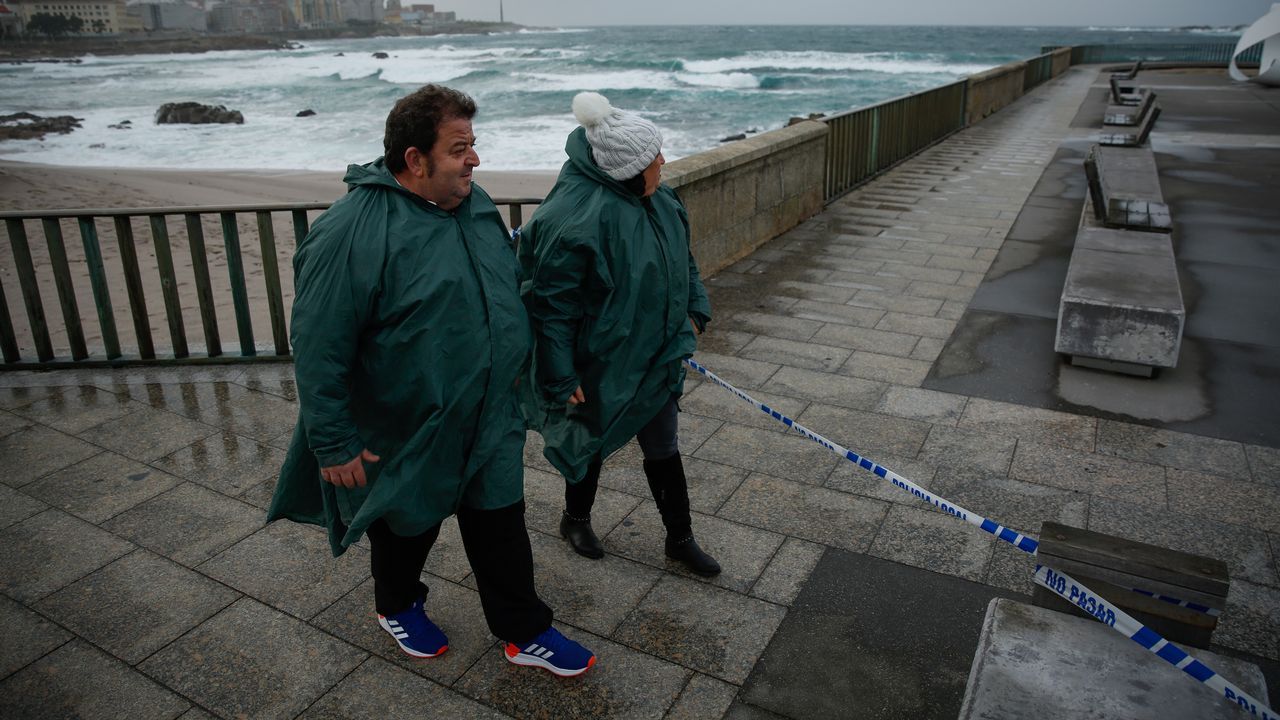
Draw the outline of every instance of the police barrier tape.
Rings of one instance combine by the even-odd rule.
[[[1069,601],[1083,608],[1097,619],[1115,629],[1211,688],[1223,694],[1224,699],[1265,720],[1280,720],[1280,715],[1181,650],[1122,611],[1067,576],[1038,564],[1035,580]],[[936,496],[890,470],[839,445],[812,431],[790,418],[756,400],[689,357],[684,362],[712,382],[808,439],[884,479],[901,489],[949,514],[981,529],[1035,556],[1038,541]],[[1139,593],[1168,602],[1215,615],[1217,611],[1203,606],[1178,600],[1147,591],[1135,589]]]
[[[1240,709],[1264,720],[1280,720],[1280,715],[1266,705],[1242,690],[1209,667],[1184,651],[1067,575],[1038,564],[1034,578],[1036,582],[1081,609],[1196,680],[1216,691],[1228,702],[1237,705]]]

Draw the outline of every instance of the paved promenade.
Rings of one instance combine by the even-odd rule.
[[[290,364],[250,367],[0,374],[0,682],[0,718],[227,718],[614,717],[618,718],[955,717],[986,600],[1030,593],[1030,558],[841,461],[719,389],[692,377],[682,403],[681,445],[690,474],[695,533],[726,570],[711,582],[695,578],[663,560],[661,526],[632,445],[607,462],[593,520],[609,552],[601,562],[575,556],[556,533],[562,489],[531,434],[525,458],[528,511],[539,587],[564,631],[598,652],[600,664],[582,678],[567,680],[508,664],[486,629],[455,523],[448,520],[428,564],[429,611],[451,638],[448,654],[426,662],[403,656],[374,622],[367,550],[359,546],[334,561],[319,528],[262,521],[298,408]],[[1099,80],[1094,68],[1075,68],[1015,104],[880,177],[708,281],[716,317],[696,357],[710,369],[792,418],[962,505],[1033,535],[1047,519],[1222,558],[1232,569],[1231,595],[1213,649],[1260,659],[1270,673],[1280,658],[1280,449],[1128,421],[1117,410],[1068,412],[1001,392],[1002,377],[986,375],[980,393],[933,390],[956,330],[1061,143],[1088,136],[1071,123]]]

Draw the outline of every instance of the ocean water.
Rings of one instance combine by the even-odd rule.
[[[837,112],[946,83],[1001,64],[1037,54],[1042,45],[1136,42],[1231,43],[1239,34],[1229,30],[1186,31],[1166,28],[860,27],[654,26],[526,30],[502,34],[311,41],[291,51],[231,51],[192,55],[87,56],[80,64],[0,65],[0,115],[19,111],[84,118],[83,127],[67,135],[0,143],[0,158],[52,164],[206,169],[277,168],[336,170],[380,156],[383,121],[394,100],[426,82],[444,83],[471,94],[481,108],[474,125],[483,168],[503,170],[554,170],[564,161],[563,139],[576,125],[569,108],[578,90],[602,91],[616,105],[650,117],[664,131],[666,156],[671,160],[716,146],[726,135],[779,128],[793,115]],[[155,126],[153,115],[161,104],[180,100],[224,105],[244,113],[245,125]],[[312,118],[294,117],[303,108],[317,112]],[[110,129],[128,119],[132,129]],[[386,61],[371,57],[378,51],[391,55]]]

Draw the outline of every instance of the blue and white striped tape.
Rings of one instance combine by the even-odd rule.
[[[1088,612],[1100,621],[1115,629],[1205,685],[1221,693],[1224,699],[1265,720],[1280,720],[1280,715],[1121,610],[1067,576],[1038,564],[1035,581]],[[896,487],[1034,556],[1038,547],[1037,540],[992,521],[933,494],[875,462],[841,446],[812,431],[790,418],[751,397],[692,359],[688,357],[685,362],[710,381],[817,444],[890,482]],[[1133,591],[1167,602],[1214,615],[1220,614],[1215,609],[1142,590]]]
[[[1265,704],[1244,691],[1209,667],[1067,575],[1042,565],[1038,565],[1034,578],[1036,582],[1084,611],[1216,692],[1226,701],[1237,705],[1240,709],[1264,720],[1280,720],[1280,715]]]

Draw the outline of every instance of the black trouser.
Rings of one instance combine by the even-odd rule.
[[[530,641],[551,626],[553,612],[537,595],[534,584],[532,552],[524,519],[525,504],[523,500],[515,504],[494,510],[458,509],[457,518],[465,550],[476,580],[483,609],[490,631],[500,639],[522,645]],[[402,612],[427,593],[427,587],[420,579],[428,555],[439,534],[440,524],[417,536],[407,537],[395,535],[381,517],[368,528],[376,609],[379,614],[388,615]]]
[[[636,438],[646,461],[664,460],[678,454],[678,408],[676,398],[673,394],[654,417],[637,433]],[[602,460],[598,457],[591,462],[583,479],[575,484],[567,483],[565,488],[566,514],[572,518],[583,519],[589,516],[597,492]]]

